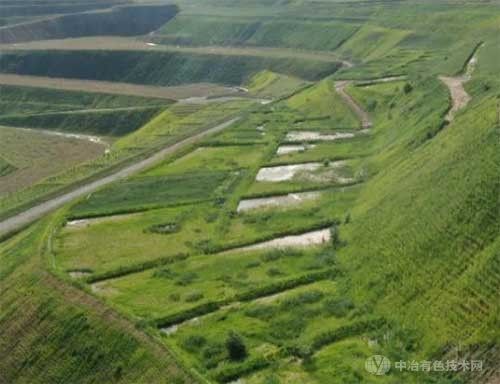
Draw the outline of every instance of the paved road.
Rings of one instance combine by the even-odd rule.
[[[30,209],[5,220],[0,223],[0,235],[19,229],[67,203],[77,198],[90,193],[101,187],[139,172],[158,162],[183,147],[196,142],[208,135],[219,132],[228,127],[241,118],[237,117],[178,142],[163,149],[151,156],[145,159],[124,168],[112,174],[79,187],[72,191],[44,202]]]

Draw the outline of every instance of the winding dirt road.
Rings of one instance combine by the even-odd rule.
[[[361,120],[361,124],[363,129],[367,129],[372,128],[373,124],[369,115],[361,106],[358,102],[353,99],[346,91],[347,86],[353,82],[345,79],[345,81],[337,81],[335,84],[335,88],[338,93],[342,98],[350,107],[359,118]]]
[[[163,149],[151,156],[134,164],[128,166],[112,174],[75,189],[72,191],[59,196],[42,203],[12,217],[0,222],[0,235],[4,235],[10,232],[18,230],[52,211],[77,198],[83,196],[111,183],[130,176],[143,170],[153,165],[183,147],[194,143],[207,136],[221,131],[228,127],[241,118],[237,117],[232,119],[187,138]]]
[[[443,76],[439,76],[439,79],[448,87],[452,101],[452,105],[445,118],[446,122],[452,122],[457,112],[466,107],[472,98],[467,92],[464,87],[465,83],[471,80],[474,71],[477,65],[477,51],[485,44],[481,44],[476,49],[466,65],[465,71],[462,75],[454,77]]]

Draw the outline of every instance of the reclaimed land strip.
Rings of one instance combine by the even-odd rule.
[[[253,289],[249,291],[240,293],[226,299],[208,302],[192,308],[157,319],[152,320],[151,324],[159,328],[165,328],[182,323],[191,319],[214,312],[226,306],[239,302],[246,302],[285,291],[303,285],[322,280],[330,279],[336,277],[338,272],[335,268],[307,274]]]
[[[189,84],[178,86],[152,86],[118,82],[49,77],[11,74],[0,74],[0,84],[14,86],[21,86],[73,91],[81,91],[93,93],[100,93],[124,95],[128,95],[175,100],[188,99],[194,97],[204,97],[233,94],[238,92],[235,88],[214,84],[205,83]]]
[[[246,242],[238,244],[231,244],[223,246],[219,246],[213,249],[208,250],[206,254],[210,254],[215,257],[219,254],[223,254],[233,252],[251,250],[252,247],[260,247],[274,241],[278,241],[278,244],[282,239],[295,238],[300,238],[312,233],[321,232],[330,239],[330,235],[326,233],[326,227],[331,228],[329,227],[340,224],[338,220],[329,220],[310,227],[306,231],[302,229],[288,231],[278,234],[273,234],[254,241]],[[91,275],[86,277],[85,282],[91,284],[121,277],[131,274],[138,273],[150,269],[184,260],[195,255],[182,253],[177,255],[162,257],[158,258],[141,263],[123,266],[96,274]],[[309,243],[304,245],[320,245],[324,243],[315,244]]]
[[[113,182],[130,176],[147,168],[183,147],[199,140],[207,136],[221,131],[238,121],[240,117],[237,117],[215,126],[167,147],[157,152],[151,156],[103,178],[99,179],[77,188],[74,190],[44,202],[12,217],[0,222],[0,237],[10,232],[18,230],[46,214],[79,197],[83,196]]]
[[[30,42],[14,44],[0,44],[0,50],[56,50],[102,50],[135,51],[178,52],[217,55],[266,57],[303,59],[324,62],[340,62],[342,65],[347,66],[347,62],[340,60],[337,55],[327,51],[314,51],[300,50],[288,48],[253,47],[210,46],[204,47],[174,46],[176,45],[149,45],[145,42],[133,38],[121,37],[104,37],[92,37],[74,38],[59,40],[42,40]]]

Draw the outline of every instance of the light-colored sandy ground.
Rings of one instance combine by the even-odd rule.
[[[84,219],[80,219],[68,221],[66,224],[67,227],[73,229],[77,229],[89,227],[91,225],[100,223],[105,222],[114,222],[124,220],[129,218],[141,214],[139,213],[134,213],[130,214],[114,215]]]
[[[439,78],[449,89],[452,101],[452,106],[445,118],[447,122],[452,122],[457,112],[466,107],[471,100],[471,97],[464,88],[464,84],[471,80],[474,71],[477,65],[478,60],[477,57],[477,50],[467,63],[465,72],[463,75],[454,77],[440,76]]]
[[[333,141],[343,139],[347,139],[355,137],[355,134],[350,132],[337,132],[329,134],[323,134],[319,132],[309,131],[290,131],[286,137],[286,141],[291,142],[317,141]]]
[[[265,102],[271,102],[274,100],[268,99],[262,99],[249,96],[245,96],[244,94],[240,93],[236,94],[235,92],[234,96],[225,96],[203,97],[191,97],[184,99],[178,100],[179,104],[206,104],[218,102],[224,102],[236,100],[248,100],[250,99],[256,102],[262,103]]]
[[[470,102],[471,98],[469,94],[466,91],[463,86],[466,81],[464,77],[450,77],[440,76],[440,80],[448,87],[451,95],[452,102],[452,106],[445,118],[449,122],[453,121],[455,115],[458,111],[462,109]]]
[[[315,147],[317,146],[313,144],[308,144],[310,145],[282,145],[278,147],[276,154],[280,156],[283,155],[290,154],[288,153],[302,152]]]
[[[68,273],[71,278],[77,279],[85,277],[90,275],[91,273],[89,272],[77,271],[73,271]]]
[[[360,85],[368,85],[384,83],[399,81],[405,80],[408,77],[403,75],[404,76],[394,76],[390,77],[378,78],[366,80],[361,80],[353,81],[356,83]]]
[[[112,295],[117,293],[117,289],[110,287],[109,288],[108,281],[102,281],[95,283],[91,284],[91,288],[92,292],[99,294],[103,296]]]
[[[79,134],[62,132],[42,129],[22,128],[17,128],[15,129],[29,131],[40,134],[56,136],[65,138],[69,139],[73,139],[87,141],[92,143],[101,145],[105,147],[109,147],[109,143],[104,140],[99,136]]]
[[[287,207],[291,206],[298,205],[306,201],[314,200],[320,197],[321,194],[318,192],[306,192],[302,193],[293,193],[281,196],[277,196],[266,198],[260,198],[241,200],[237,208],[237,212],[244,212],[260,208],[269,207]]]
[[[261,168],[257,174],[256,181],[276,182],[291,180],[300,172],[305,171],[314,171],[321,167],[323,163],[313,162],[314,163],[309,163],[289,165],[281,166],[269,167]]]
[[[81,91],[95,93],[102,93],[159,98],[174,100],[188,99],[197,97],[202,98],[233,94],[245,94],[234,87],[228,87],[220,85],[207,83],[200,83],[169,87],[163,86],[153,86],[132,84],[128,83],[62,78],[55,78],[23,75],[7,74],[0,74],[0,84],[18,86],[25,86],[63,90],[74,91]]]
[[[250,246],[240,248],[236,250],[230,250],[233,251],[250,251],[264,249],[276,249],[292,247],[305,247],[324,244],[331,240],[331,233],[329,228],[319,230],[299,235],[286,236]]]
[[[344,177],[339,170],[348,166],[348,164],[344,161],[336,161],[325,165],[326,164],[316,162],[279,166],[267,167],[261,168],[258,173],[256,179],[257,182],[277,182],[288,181],[293,179],[297,179],[315,182],[323,182],[334,181],[341,184],[345,184],[354,182],[355,178]]]

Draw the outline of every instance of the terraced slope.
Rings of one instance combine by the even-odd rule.
[[[0,283],[8,288],[2,305],[10,310],[0,320],[6,335],[0,345],[15,351],[0,362],[10,381],[49,381],[160,382],[352,384],[495,384],[500,377],[500,161],[498,4],[445,1],[311,2],[215,1],[180,0],[185,20],[203,15],[200,26],[174,24],[175,40],[194,31],[184,43],[202,42],[212,18],[225,20],[212,37],[223,44],[234,44],[227,36],[242,36],[241,40],[250,45],[249,29],[241,19],[265,23],[287,17],[305,24],[355,24],[361,27],[337,48],[339,53],[356,64],[319,79],[321,71],[308,72],[319,77],[299,89],[297,79],[265,71],[255,63],[228,75],[261,93],[282,81],[295,89],[272,102],[222,101],[211,104],[174,104],[140,129],[117,140],[112,147],[113,162],[139,156],[205,130],[208,124],[239,114],[240,120],[211,136],[206,136],[127,178],[108,185],[65,206],[52,217],[0,243]],[[477,68],[463,87],[471,99],[446,122],[453,101],[439,75],[460,75],[481,42],[486,43],[477,53]],[[374,375],[366,365],[373,355],[387,356],[394,365],[382,375]],[[292,43],[313,45],[311,29],[294,37]],[[17,321],[25,316],[38,320],[18,332]],[[24,53],[8,53],[14,69]],[[216,79],[213,61],[206,61],[209,79]],[[285,36],[277,40],[272,34],[267,37],[274,44],[288,44]],[[3,199],[0,207],[18,207],[15,200]],[[109,162],[93,162],[90,166],[106,170]],[[53,359],[53,350],[65,352],[59,361]],[[53,192],[61,178],[47,182]],[[104,338],[105,347],[86,335]],[[26,311],[19,313],[16,303],[26,303]],[[474,372],[466,362],[482,363]],[[285,60],[288,76],[295,65]],[[415,370],[416,363],[433,368]],[[51,335],[39,342],[38,334]]]
[[[257,18],[213,17],[205,17],[201,19],[196,16],[179,14],[175,19],[153,33],[149,38],[153,43],[166,44],[203,46],[209,45],[236,46],[244,45],[268,47],[285,47],[327,51],[335,49],[355,33],[358,26],[353,23],[331,22],[319,22],[295,20],[286,21],[282,20],[264,20]]]
[[[48,261],[43,254],[38,254],[47,239],[46,221],[1,244],[0,249],[1,264],[0,282],[3,294],[0,300],[2,311],[0,337],[0,350],[2,354],[0,361],[1,378],[3,382],[53,383],[58,382],[87,382],[92,377],[101,382],[126,383],[193,383],[198,382],[178,366],[174,357],[155,340],[136,328],[132,322],[106,307],[92,296],[64,282],[48,272],[40,273]],[[19,289],[31,293],[18,296]]]
[[[0,86],[0,124],[6,126],[51,130],[81,134],[105,136],[120,136],[132,132],[141,127],[169,105],[171,101],[151,98],[128,96],[117,96],[104,93],[91,93],[54,90],[43,88]]]
[[[377,353],[410,359],[446,358],[449,345],[461,342],[466,356],[483,357],[489,363],[478,380],[488,381],[495,373],[495,321],[497,283],[496,272],[500,179],[497,172],[499,161],[494,97],[482,93],[447,129],[440,131],[449,104],[446,90],[436,77],[429,77],[405,86],[407,80],[358,84],[342,90],[356,99],[359,108],[370,109],[374,125],[369,133],[346,127],[328,130],[339,115],[351,113],[346,105],[334,109],[333,117],[317,119],[310,113],[328,111],[326,97],[334,105],[343,100],[327,93],[335,88],[329,80],[255,113],[195,151],[78,203],[69,214],[70,220],[57,237],[55,252],[58,270],[87,282],[94,292],[125,313],[159,328],[166,344],[180,355],[183,362],[217,383],[243,378],[250,383],[299,377],[302,383],[320,383],[331,376],[331,359],[341,365],[332,382],[343,382],[356,378],[362,382],[376,382],[362,367],[366,358]],[[271,159],[278,156],[277,147],[301,132],[314,138],[303,148],[300,164],[291,162],[287,166],[314,165],[293,176],[282,174],[273,180],[258,176]],[[240,199],[246,195],[275,196],[313,189],[320,192],[321,197],[287,208],[273,206],[250,212],[233,213]],[[320,137],[330,137],[329,151],[341,153],[343,147],[367,151],[361,158],[349,152],[341,166],[329,159],[319,164],[310,161]],[[183,184],[173,181],[174,176],[184,180],[200,171],[211,174],[210,181],[221,183],[216,187],[198,177],[205,190],[217,191],[216,195],[200,193],[197,200],[184,201]],[[438,372],[429,375],[394,371],[381,382],[396,380],[418,383],[445,382],[449,378]],[[246,140],[241,152],[252,156],[245,161],[226,161],[218,170],[215,165],[225,144],[235,146],[238,138]],[[170,181],[180,197],[170,195],[166,206],[140,205],[141,187],[150,199],[166,200],[161,189],[153,186]],[[221,341],[234,336],[245,345],[245,357],[233,358]],[[483,327],[476,328],[472,309],[481,304]],[[119,189],[137,190],[123,206]],[[340,188],[348,177],[363,185]],[[104,244],[111,237],[119,244],[110,252]],[[109,210],[115,200],[121,204],[118,211]],[[483,116],[481,123],[470,129],[477,116]],[[467,376],[456,375],[449,379],[467,381]],[[136,253],[136,247],[149,249],[147,253]],[[466,303],[458,304],[464,294],[469,298]],[[310,129],[320,130],[321,135],[311,135]],[[490,282],[482,286],[477,284],[478,279]],[[449,308],[445,319],[440,308]]]
[[[147,98],[159,98],[169,100],[179,100],[194,97],[213,97],[238,93],[238,90],[233,88],[220,86],[216,84],[202,83],[191,84],[175,87],[147,86],[127,83],[70,79],[66,78],[43,77],[6,74],[0,75],[0,84],[10,86],[32,87],[70,91],[78,91],[94,93],[102,93],[133,96],[139,96]],[[1,88],[4,92],[6,88]]]
[[[0,43],[15,43],[25,41],[90,36],[110,35],[129,36],[145,34],[156,29],[173,17],[178,11],[177,7],[170,5],[146,6],[137,5],[133,6],[119,6],[107,9],[49,17],[41,20],[17,24],[12,26],[0,27]],[[52,11],[57,13],[57,8]]]
[[[305,59],[264,57],[254,56],[218,55],[175,52],[107,51],[56,51],[5,52],[0,58],[0,72],[27,75],[128,82],[137,84],[176,85],[190,83],[209,82],[232,85],[241,85],[254,74],[265,69],[309,80],[316,80],[333,73],[341,66],[338,62],[322,62]]]

